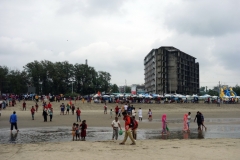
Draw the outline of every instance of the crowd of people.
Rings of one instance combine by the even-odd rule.
[[[133,105],[134,104],[126,103],[122,105],[117,104],[114,110],[110,109],[110,117],[112,118],[113,114],[115,113],[114,119],[111,124],[113,131],[112,136],[112,140],[118,140],[118,135],[123,133],[119,118],[122,118],[124,122],[124,127],[125,131],[124,138],[120,145],[124,145],[128,137],[129,137],[131,141],[131,145],[135,145],[137,137],[137,131],[139,123],[143,120],[143,112],[140,107],[137,112],[136,109]],[[80,140],[85,141],[87,134],[87,127],[86,120],[82,121],[80,117],[81,111],[78,107],[75,111],[75,106],[71,101],[67,104],[61,103],[60,106],[60,115],[69,115],[70,110],[73,116],[76,112],[76,119],[77,123],[73,123],[72,130],[72,134],[73,140]],[[51,122],[53,117],[53,108],[51,102],[42,101],[42,111],[43,109],[42,115],[45,123],[47,120],[48,115]],[[208,130],[204,123],[204,117],[202,113],[198,111],[193,122],[197,121],[198,131],[202,131],[203,129]],[[190,132],[191,112],[189,112],[183,115],[183,132]],[[14,127],[18,133],[17,116],[15,110],[10,117],[11,133]],[[162,118],[162,134],[169,134],[169,131],[167,119],[167,115],[163,113]],[[37,111],[38,113],[39,107],[37,100],[35,106],[32,106],[30,110],[32,120],[34,120],[34,116]],[[152,121],[153,117],[152,109],[149,109],[147,113],[149,121]],[[27,105],[24,99],[22,106],[23,111],[26,111]],[[104,107],[104,114],[108,114],[108,108],[105,102]],[[136,119],[138,115],[138,122]]]

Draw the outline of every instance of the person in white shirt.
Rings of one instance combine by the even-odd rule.
[[[139,108],[138,113],[139,121],[142,121],[142,110],[143,109]]]
[[[188,131],[190,131],[189,126],[190,128],[191,116],[191,112],[188,112],[187,123],[188,127]]]
[[[136,117],[134,116],[136,116],[136,112],[134,107],[132,110],[132,116]]]
[[[126,103],[124,106],[125,111],[127,112],[128,105]]]
[[[112,124],[113,131],[112,140],[114,140],[114,136],[117,141],[118,138],[118,133],[119,127],[121,131],[122,130],[121,127],[120,123],[117,116],[116,118],[115,116],[115,120],[113,120],[111,126]]]

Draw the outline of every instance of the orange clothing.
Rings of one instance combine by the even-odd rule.
[[[123,119],[125,122],[125,130],[127,131],[129,128],[129,124],[130,126],[131,121],[130,117],[127,115],[123,117]]]

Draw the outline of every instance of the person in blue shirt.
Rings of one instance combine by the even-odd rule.
[[[18,133],[18,130],[19,132],[17,125],[17,116],[15,110],[11,116],[10,115],[10,120],[9,121],[11,125],[11,132],[12,134],[13,126],[14,126]]]

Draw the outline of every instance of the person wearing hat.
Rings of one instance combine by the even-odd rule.
[[[13,126],[14,126],[17,132],[19,131],[17,125],[17,116],[15,111],[12,112],[14,113],[10,116],[10,120],[9,121],[11,125],[11,132],[12,134]]]

